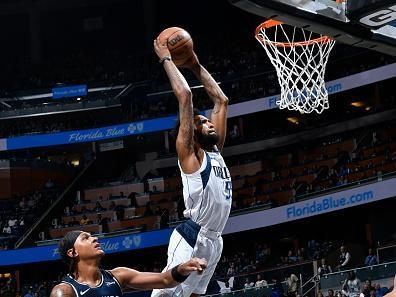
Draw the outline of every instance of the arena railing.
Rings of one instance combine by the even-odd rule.
[[[313,279],[309,277],[312,276],[314,272],[314,265],[315,261],[304,261],[296,264],[276,267],[249,273],[239,274],[234,276],[234,288],[231,293],[219,293],[220,287],[216,281],[224,282],[229,280],[231,276],[219,278],[215,276],[210,282],[205,296],[244,296],[255,297],[270,296],[275,284],[270,281],[275,275],[279,280],[285,293],[287,292],[287,284],[286,279],[290,274],[291,272],[295,274],[299,277],[299,283],[306,282]],[[268,280],[267,284],[261,287],[243,288],[239,289],[243,284],[243,280],[248,277],[250,281],[254,283],[258,274],[261,274],[263,280]],[[124,293],[124,296],[133,297],[142,297],[149,296],[150,291],[131,291]],[[301,293],[301,286],[298,286],[298,292]]]
[[[44,212],[41,216],[20,238],[15,244],[15,249],[22,247],[28,240],[37,228],[44,222],[46,218],[55,208],[63,199],[66,195],[72,191],[77,182],[91,166],[95,161],[95,159],[92,159],[74,179],[63,192]]]
[[[389,279],[393,279],[395,275],[396,267],[396,261],[392,261],[394,262],[382,263],[377,265],[361,267],[357,268],[335,272],[323,275],[320,279],[320,284],[321,290],[325,290],[332,289],[336,291],[341,289],[341,287],[347,276],[349,271],[352,271],[356,273],[357,278],[359,278],[362,282],[366,280],[371,280],[372,282],[376,282],[379,280]]]
[[[385,262],[392,261],[396,261],[396,244],[389,244],[387,245],[379,246],[377,249],[377,256],[378,262]]]

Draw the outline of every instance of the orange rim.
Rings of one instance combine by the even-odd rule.
[[[314,43],[323,43],[330,42],[332,39],[328,36],[322,36],[314,39],[298,42],[288,43],[290,42],[276,42],[260,38],[259,35],[262,29],[269,29],[276,26],[283,24],[283,22],[271,19],[262,23],[256,28],[255,35],[256,38],[265,43],[269,43],[275,46],[280,47],[291,47],[302,46],[306,46],[310,45]]]

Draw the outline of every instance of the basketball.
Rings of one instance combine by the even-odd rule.
[[[193,50],[193,41],[189,33],[185,29],[178,27],[170,27],[163,30],[158,36],[161,43],[167,43],[167,45],[172,57],[172,59],[176,66],[180,66],[186,63],[187,60],[191,57]]]

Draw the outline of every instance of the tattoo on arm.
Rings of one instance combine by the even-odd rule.
[[[194,129],[192,120],[193,118],[193,114],[192,99],[191,90],[185,78],[174,64],[170,62],[165,62],[164,67],[172,87],[174,93],[178,100],[179,104],[180,120],[180,124],[178,138],[178,145],[181,145],[182,148],[187,148],[190,153],[193,148],[193,129]]]
[[[200,80],[209,96],[215,105],[215,108],[213,109],[213,113],[218,113],[220,108],[216,107],[217,103],[221,103],[221,99],[222,101],[226,97],[219,85],[217,83],[211,75],[204,67],[200,67],[200,68],[196,73],[198,79]]]
[[[179,107],[180,111],[180,119],[179,136],[184,148],[191,149],[193,149],[194,143],[193,137],[194,129],[193,117],[192,106],[184,106],[180,105]]]

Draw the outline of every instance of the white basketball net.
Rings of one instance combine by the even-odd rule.
[[[299,28],[294,27],[291,34],[285,32],[284,24],[270,20],[277,24],[274,26],[268,27],[261,25],[257,28],[256,34],[256,38],[264,48],[272,63],[276,69],[279,83],[281,87],[281,98],[277,103],[280,109],[286,108],[304,113],[310,113],[315,110],[318,114],[329,108],[327,88],[325,86],[324,76],[329,54],[336,41],[320,34],[318,38],[312,39],[312,32]],[[305,40],[295,41],[297,35]],[[269,35],[271,35],[271,41]]]

